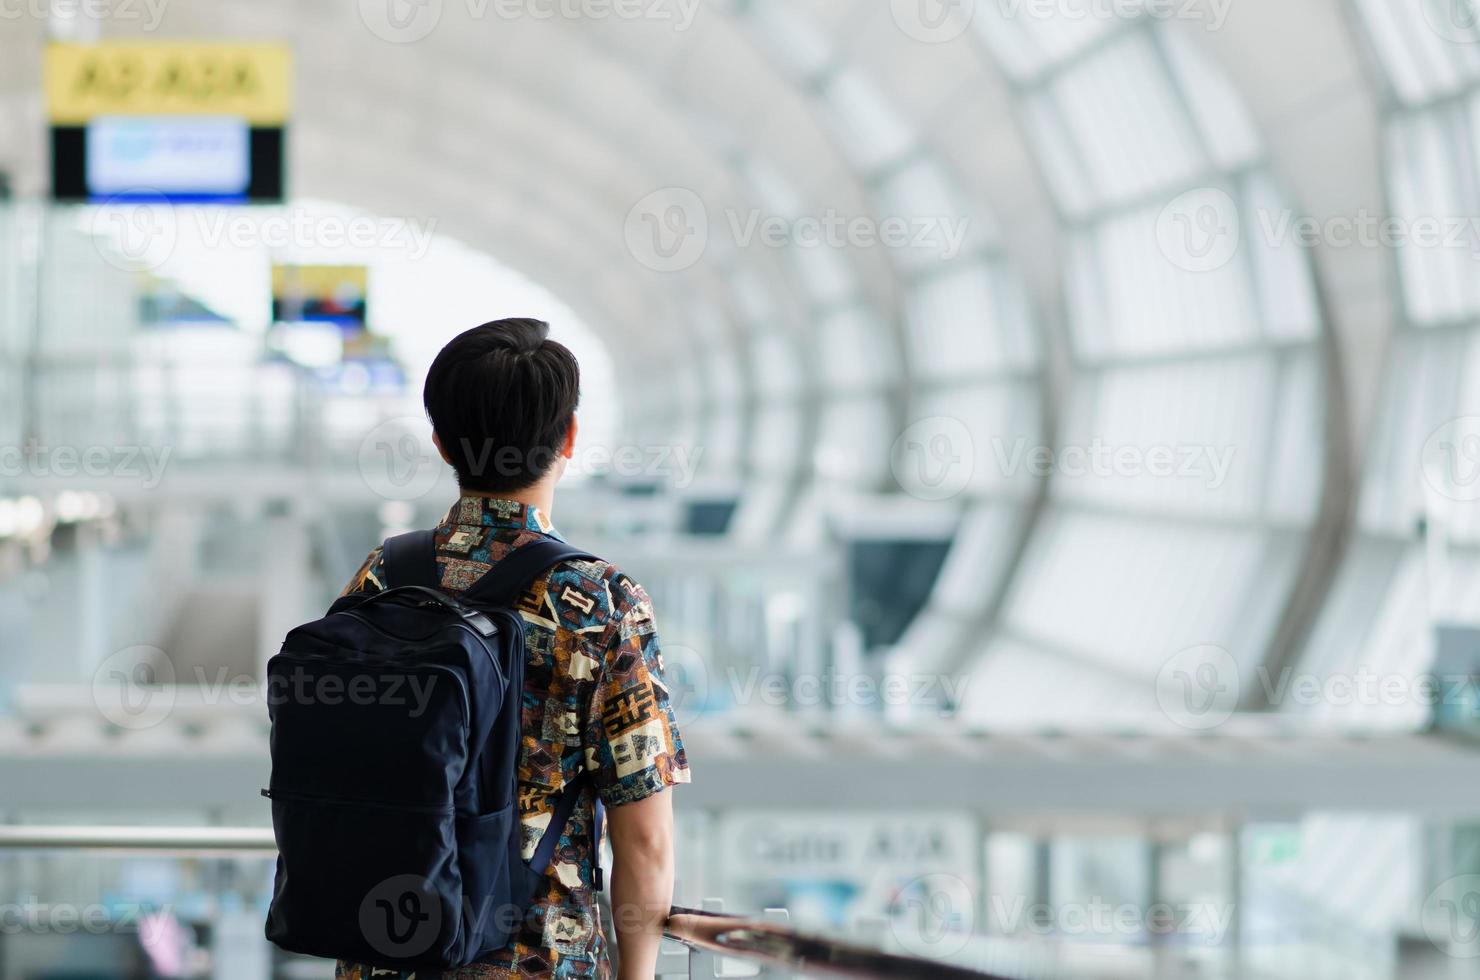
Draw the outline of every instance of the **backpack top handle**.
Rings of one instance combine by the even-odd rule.
[[[548,538],[517,548],[493,564],[492,569],[466,590],[462,597],[465,603],[498,607],[510,607],[538,576],[555,565],[568,560],[597,560],[594,556],[558,539]],[[388,589],[416,586],[440,591],[440,568],[436,560],[435,531],[422,529],[386,539],[382,547]]]

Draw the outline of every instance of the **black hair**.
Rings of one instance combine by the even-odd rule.
[[[444,347],[429,369],[424,389],[423,403],[442,446],[457,472],[460,487],[466,491],[493,493],[521,490],[537,482],[553,465],[566,438],[579,398],[579,365],[569,349],[548,338],[549,324],[535,319],[513,318],[489,322],[460,334]]]

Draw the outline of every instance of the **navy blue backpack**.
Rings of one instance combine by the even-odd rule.
[[[432,531],[395,536],[385,543],[386,592],[338,599],[324,618],[291,630],[267,669],[272,763],[269,797],[279,855],[266,937],[288,951],[390,967],[462,967],[504,947],[523,923],[583,784],[568,784],[530,863],[522,859],[517,782],[525,651],[522,618],[511,608],[535,578],[559,562],[592,557],[557,540],[518,547],[458,599],[440,591]],[[599,845],[601,812],[598,803],[592,851]]]

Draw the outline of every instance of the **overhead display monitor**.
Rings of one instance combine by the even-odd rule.
[[[45,89],[51,132],[53,198],[59,201],[106,202],[164,199],[172,202],[269,203],[283,200],[285,134],[291,107],[291,54],[284,45],[255,43],[163,42],[107,42],[93,45],[49,44],[45,60]]]
[[[272,270],[272,320],[279,324],[330,324],[338,326],[345,335],[359,334],[365,330],[367,321],[368,268],[361,265],[275,265]]]

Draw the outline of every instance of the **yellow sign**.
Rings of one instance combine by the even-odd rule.
[[[368,286],[368,270],[365,266],[347,265],[274,265],[272,269],[272,283],[274,296],[281,297],[296,295],[315,297],[352,293],[363,296]]]
[[[285,45],[269,43],[107,42],[93,45],[53,44],[47,46],[44,69],[48,113],[53,125],[83,125],[96,116],[207,115],[242,117],[255,126],[282,126],[290,116],[292,79],[291,53]]]

